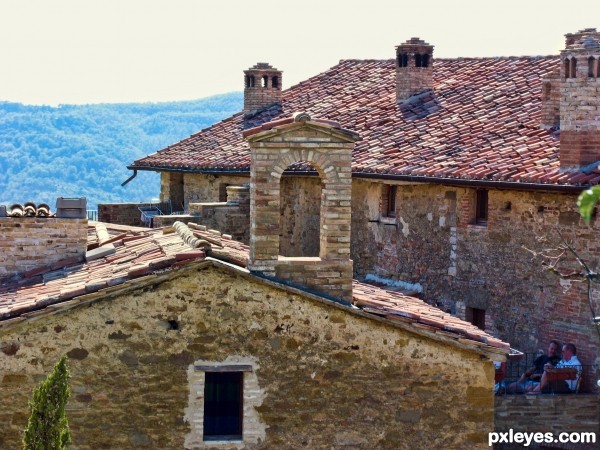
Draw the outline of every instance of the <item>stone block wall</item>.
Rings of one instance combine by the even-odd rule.
[[[184,200],[186,208],[192,203],[213,202],[226,201],[226,186],[233,185],[242,185],[249,182],[249,176],[225,175],[220,175],[190,174],[186,173],[184,176],[184,187],[185,189]],[[161,198],[166,197],[165,193],[161,192]]]
[[[66,410],[76,449],[80,450],[148,448],[165,450],[187,448],[198,426],[189,422],[202,411],[202,394],[198,395],[199,378],[189,374],[198,364],[251,363],[253,382],[248,393],[255,416],[244,416],[244,426],[260,439],[260,426],[266,431],[261,442],[230,445],[226,448],[320,449],[341,448],[371,448],[395,450],[402,448],[427,448],[487,449],[487,433],[493,430],[493,364],[470,352],[408,332],[375,318],[369,318],[226,271],[208,268],[189,270],[176,279],[96,301],[60,314],[41,316],[0,332],[0,394],[3,399],[1,414],[0,448],[17,449],[28,417],[28,401],[36,384],[45,376],[62,354],[68,354],[72,393]],[[215,443],[201,443],[194,449],[215,448]]]
[[[320,231],[321,184],[320,177],[303,177],[290,175],[281,177],[281,212],[280,247],[279,254],[283,256],[296,257],[310,257],[319,255],[320,245],[319,235]]]
[[[182,211],[185,209],[184,180],[184,174],[180,172],[161,172],[161,191],[160,196],[162,203],[170,200],[174,211]]]
[[[600,398],[596,395],[544,395],[540,396],[524,395],[509,395],[495,397],[495,431],[505,432],[511,429],[521,432],[552,432],[556,435],[562,432],[594,432],[597,436],[600,432]]]
[[[68,260],[72,263],[83,260],[87,249],[87,219],[55,218],[22,218],[0,218],[0,279],[10,277],[17,274],[44,267],[49,266],[59,261]]]
[[[597,217],[588,228],[577,212],[576,195],[572,194],[494,190],[488,190],[488,226],[473,225],[475,189],[429,185],[399,185],[397,193],[397,216],[394,222],[378,220],[378,197],[381,191],[378,184],[363,180],[354,180],[352,208],[352,255],[356,276],[360,278],[370,273],[400,281],[420,284],[424,290],[422,297],[427,301],[464,319],[468,308],[484,309],[486,317],[486,330],[522,351],[531,352],[546,348],[550,338],[577,345],[579,359],[586,365],[598,365],[600,358],[598,336],[592,324],[585,284],[562,279],[546,270],[540,259],[535,259],[528,250],[539,251],[561,244],[556,227],[593,268],[600,268],[600,253],[598,249],[600,221]],[[594,368],[589,369],[581,387],[587,391],[594,389],[597,376]],[[599,309],[600,290],[593,286],[593,304]],[[567,269],[578,269],[576,262],[572,259],[565,263]]]
[[[247,208],[242,208],[238,205],[233,205],[226,203],[190,203],[189,206],[190,213],[194,216],[192,220],[197,224],[204,225],[210,229],[218,230],[223,233],[231,235],[234,239],[248,244],[250,237],[250,215]]]
[[[108,204],[98,204],[98,221],[102,222],[134,226],[145,226],[141,220],[141,214],[138,208],[143,205],[139,203],[112,203]],[[145,203],[144,205],[149,205],[149,203]]]

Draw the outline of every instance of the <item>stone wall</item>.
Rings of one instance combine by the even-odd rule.
[[[600,432],[600,398],[596,395],[544,395],[540,396],[524,395],[510,395],[495,397],[495,431],[505,431],[511,430],[522,432],[552,432],[556,434],[563,432],[594,432],[598,436]]]
[[[248,176],[211,175],[186,173],[184,176],[184,190],[185,188],[184,200],[186,208],[192,203],[215,202],[223,202],[227,200],[226,190],[226,186],[233,185],[241,185],[250,181]],[[162,199],[163,193],[160,194]]]
[[[352,216],[352,255],[356,276],[361,277],[371,273],[401,281],[421,284],[427,301],[465,319],[467,308],[484,309],[486,316],[486,330],[523,351],[532,352],[546,348],[549,339],[576,343],[580,360],[586,365],[598,364],[598,336],[592,325],[585,284],[563,280],[545,270],[540,259],[533,259],[528,249],[539,251],[560,244],[560,238],[555,230],[558,225],[564,237],[568,239],[593,268],[600,268],[600,257],[597,244],[600,224],[597,218],[590,228],[585,225],[577,212],[575,195],[553,193],[489,190],[488,226],[473,225],[475,189],[426,185],[399,185],[397,193],[397,218],[392,222],[380,218],[377,206],[381,188],[377,183],[354,180]],[[592,369],[583,384],[583,390],[593,389],[596,374]],[[572,259],[565,268],[579,269]],[[600,290],[593,289],[594,302],[600,297]]]
[[[43,267],[49,266],[59,261],[69,260],[73,263],[84,259],[87,248],[87,219],[57,218],[23,218],[0,218],[0,279]]]
[[[280,246],[279,255],[294,257],[307,256],[319,256],[320,234],[321,181],[320,177],[282,176],[281,181],[281,223]]]
[[[303,256],[318,256],[320,243],[319,238],[321,187],[321,181],[320,177],[295,176],[282,176],[281,181],[281,226],[279,255],[292,257]],[[249,243],[249,211],[238,211],[219,202],[219,187],[221,183],[233,185],[249,183],[250,177],[222,177],[213,179],[206,175],[194,175],[186,175],[187,187],[196,186],[196,196],[205,198],[204,202],[202,218],[193,220],[206,226],[240,238],[245,243]],[[188,209],[190,213],[199,214],[199,202],[189,202]],[[186,198],[191,198],[194,193],[186,193]],[[214,207],[208,208],[211,203]]]
[[[231,235],[234,239],[249,244],[250,232],[249,208],[242,208],[238,205],[232,205],[225,202],[217,203],[189,203],[189,211],[195,216],[191,220],[198,224],[203,225],[210,229],[218,230],[222,233]]]
[[[180,172],[161,172],[161,191],[160,196],[162,203],[170,200],[174,211],[185,211],[184,178],[184,174]]]
[[[108,204],[98,204],[98,221],[102,222],[134,226],[145,226],[141,220],[141,214],[138,208],[143,205],[139,203],[112,203]],[[149,203],[145,203],[144,205],[149,205]]]
[[[189,375],[194,365],[232,361],[247,364],[251,360],[256,381],[249,393],[256,415],[248,418],[253,436],[260,436],[260,426],[267,430],[264,441],[242,447],[284,449],[376,448],[381,449],[418,448],[487,449],[487,433],[493,429],[493,363],[483,360],[480,355],[406,332],[385,322],[285,291],[242,274],[209,267],[181,272],[178,278],[107,299],[101,299],[59,314],[43,316],[0,331],[0,394],[5,400],[1,411],[0,448],[18,448],[28,414],[27,402],[35,385],[44,377],[63,353],[69,356],[72,395],[66,408],[75,448],[80,450],[144,448],[181,449],[187,439],[192,439],[192,426],[186,421],[198,411],[197,379]],[[223,448],[212,443],[205,448]],[[224,448],[240,448],[236,443]]]

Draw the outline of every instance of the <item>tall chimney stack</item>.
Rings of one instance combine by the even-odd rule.
[[[267,63],[258,63],[244,72],[244,81],[245,85],[244,94],[244,113],[253,113],[270,106],[274,104],[281,104],[282,94],[282,72]]]
[[[404,101],[415,95],[425,91],[433,89],[433,46],[420,39],[415,37],[396,47],[396,98],[398,102]]]

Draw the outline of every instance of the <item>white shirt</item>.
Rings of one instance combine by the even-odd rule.
[[[568,361],[562,360],[557,364],[556,368],[567,367],[573,367],[577,369],[577,375],[575,379],[571,380],[566,380],[566,384],[567,383],[571,391],[575,390],[577,386],[577,383],[581,374],[582,368],[581,362],[580,362],[575,354]]]

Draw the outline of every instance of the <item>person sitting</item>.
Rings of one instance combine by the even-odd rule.
[[[557,365],[560,360],[559,350],[560,348],[560,342],[553,340],[549,342],[548,352],[545,356],[544,354],[535,359],[532,367],[528,368],[521,376],[518,381],[511,383],[506,386],[506,393],[511,394],[528,392],[533,390],[540,382],[544,371],[544,367],[547,363],[553,366]]]
[[[572,368],[576,370],[575,375],[572,379],[564,380],[554,376],[547,371],[554,367],[547,365],[541,379],[540,385],[536,387],[533,392],[536,393],[572,393],[576,391],[579,379],[581,375],[582,367],[581,363],[576,355],[576,349],[575,345],[571,343],[566,343],[562,349],[562,360],[556,365],[556,369],[563,368]]]

